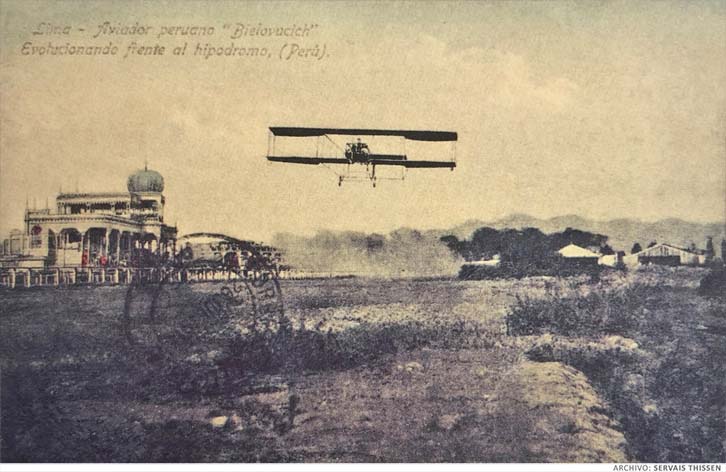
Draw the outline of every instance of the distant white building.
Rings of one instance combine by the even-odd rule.
[[[635,266],[641,264],[654,264],[674,266],[683,265],[703,265],[706,261],[706,256],[691,251],[664,243],[661,243],[645,249],[635,254],[628,255],[624,257],[624,263],[629,266]]]
[[[586,248],[574,244],[570,244],[558,250],[558,254],[563,257],[567,267],[585,269],[596,267],[599,261],[600,255]]]
[[[618,262],[622,262],[622,253],[618,254],[601,255],[598,260],[598,264],[613,267],[617,266]]]
[[[560,255],[566,258],[590,258],[599,259],[601,255],[588,249],[579,246],[574,244],[570,244],[557,251]]]
[[[471,261],[466,263],[466,265],[473,266],[481,266],[496,267],[500,265],[501,261],[501,257],[499,254],[495,254],[492,259],[484,260]]]
[[[5,268],[84,267],[101,266],[108,267],[125,265],[138,250],[145,250],[158,255],[166,253],[174,254],[177,228],[164,223],[163,213],[165,202],[163,177],[157,172],[145,168],[131,175],[127,182],[127,192],[79,193],[62,193],[57,196],[55,208],[36,210],[25,209],[25,229],[12,231],[0,246],[0,268]]]

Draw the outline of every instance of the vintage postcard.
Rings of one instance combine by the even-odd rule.
[[[592,470],[726,471],[726,229],[726,5],[723,1],[603,2],[576,1],[446,2],[372,1],[0,1],[0,459],[1,463],[377,463],[584,464]]]

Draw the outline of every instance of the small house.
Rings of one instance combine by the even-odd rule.
[[[660,243],[636,253],[624,257],[624,261],[626,265],[633,266],[643,264],[654,264],[670,266],[689,265],[701,265],[705,263],[705,256],[691,251],[664,243]]]
[[[558,251],[566,266],[573,268],[584,268],[597,266],[599,261],[600,255],[586,248],[581,247],[574,244],[570,244],[558,250]]]

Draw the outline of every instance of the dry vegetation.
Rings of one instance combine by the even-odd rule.
[[[133,344],[128,343],[123,315],[126,287],[87,288],[2,292],[0,359],[2,363],[2,461],[542,461],[723,460],[723,302],[696,295],[700,274],[689,270],[609,276],[594,285],[586,278],[533,278],[485,281],[343,279],[282,282],[286,310],[279,330],[263,334],[239,336],[238,321],[228,314],[202,315],[200,307],[205,295],[220,291],[220,283],[166,287],[155,319],[144,318],[150,295],[140,290],[132,320]]]
[[[592,286],[585,293],[572,297],[562,296],[556,292],[544,299],[519,299],[506,319],[510,332],[516,335],[546,334],[534,339],[527,356],[538,361],[560,361],[582,371],[613,408],[615,418],[623,425],[632,457],[647,462],[723,462],[726,457],[725,445],[726,437],[726,311],[723,299],[699,296],[696,292],[705,270],[658,267],[639,271],[627,277],[620,276],[608,281],[606,286]]]

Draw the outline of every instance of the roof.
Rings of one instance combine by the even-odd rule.
[[[122,192],[99,192],[97,193],[61,193],[57,196],[57,200],[69,199],[78,198],[129,198],[129,192],[120,193]]]
[[[663,252],[674,253],[685,253],[691,255],[699,255],[692,251],[665,243],[660,243],[645,249],[635,254],[638,255],[643,255],[647,256],[651,253],[656,252],[661,256]]]
[[[132,193],[151,192],[163,192],[164,188],[164,181],[163,177],[159,172],[145,168],[140,170],[129,176],[127,183],[128,191]]]
[[[558,250],[558,253],[567,258],[599,258],[600,255],[588,249],[578,246],[574,244],[570,244]]]

